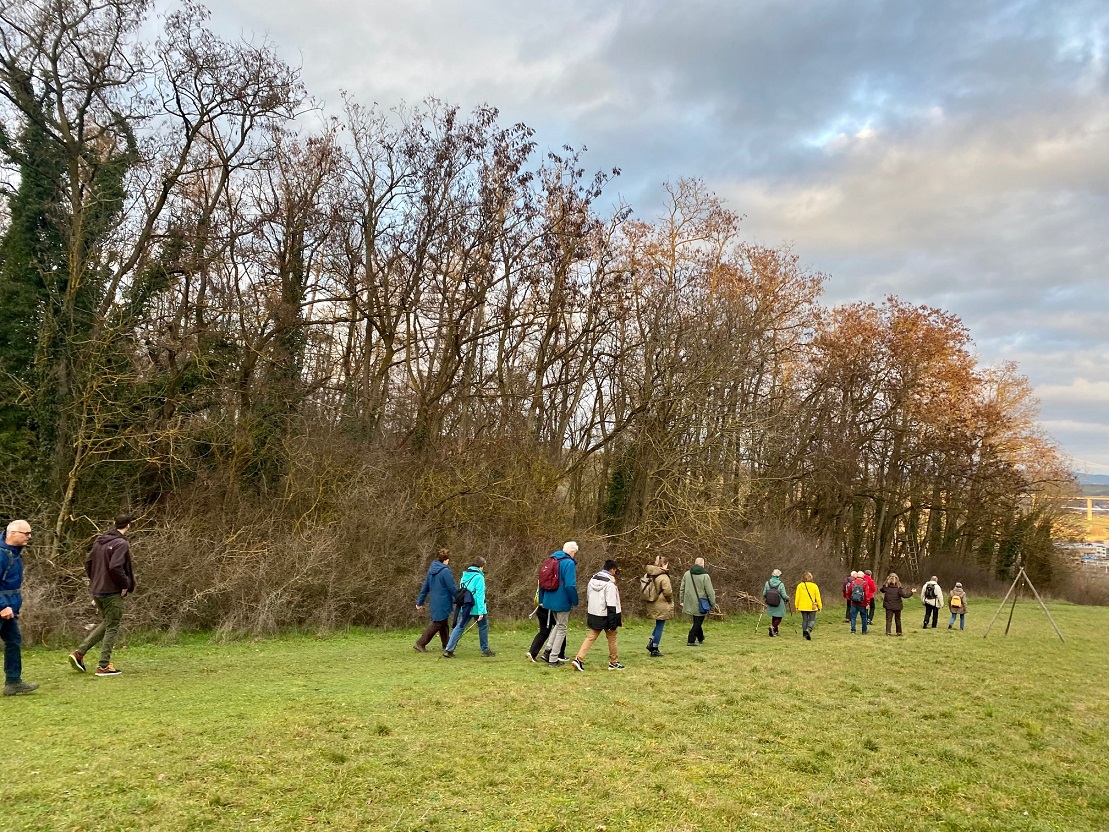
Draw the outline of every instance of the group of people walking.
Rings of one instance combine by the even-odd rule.
[[[586,587],[587,634],[572,660],[566,658],[566,640],[570,611],[578,606],[577,571],[578,544],[570,540],[544,560],[539,570],[535,598],[538,631],[525,655],[529,661],[556,668],[568,661],[575,670],[584,671],[586,655],[603,632],[608,644],[608,669],[620,671],[617,631],[622,625],[623,606],[617,579],[619,568],[614,560],[606,560],[602,569],[590,577]],[[475,558],[456,586],[449,565],[449,551],[441,548],[431,564],[416,601],[417,611],[429,606],[431,621],[413,647],[417,652],[426,653],[429,641],[439,633],[445,658],[451,658],[470,618],[476,618],[482,656],[496,655],[489,647],[483,558]],[[683,575],[676,594],[667,556],[659,555],[647,565],[638,585],[648,619],[655,623],[645,648],[652,659],[663,656],[660,648],[667,621],[674,618],[679,607],[692,621],[685,644],[695,648],[705,641],[703,623],[716,604],[716,593],[703,558],[698,558]],[[847,603],[845,621],[851,624],[851,632],[866,634],[875,617],[877,597],[881,595],[887,635],[901,636],[904,601],[915,596],[916,588],[906,588],[894,571],[879,588],[868,570],[852,572],[843,584],[843,595]],[[773,570],[762,591],[770,638],[780,636],[779,626],[790,608],[801,613],[802,637],[811,641],[818,612],[823,609],[821,594],[811,572],[806,571],[791,595],[778,568]],[[935,575],[923,586],[924,627],[935,626],[945,597]],[[964,630],[967,599],[961,583],[956,583],[947,600],[951,615],[949,630],[957,619]],[[453,613],[453,628],[447,624]]]
[[[91,544],[85,567],[93,602],[100,617],[100,622],[77,648],[68,655],[69,664],[79,672],[86,673],[85,654],[99,644],[100,649],[95,673],[97,677],[119,676],[121,672],[112,662],[113,649],[120,630],[128,595],[135,590],[135,579],[127,534],[133,521],[129,514],[117,516],[111,529],[97,537]],[[27,520],[13,520],[7,525],[3,539],[0,543],[0,638],[4,645],[4,696],[31,694],[39,686],[22,679],[22,636],[18,621],[22,606],[23,550],[30,542],[33,532]]]
[[[451,659],[467,627],[477,625],[482,656],[495,656],[489,645],[485,571],[486,559],[475,557],[456,582],[450,568],[450,550],[439,549],[427,572],[415,603],[420,612],[426,603],[431,621],[412,647],[425,654],[432,639],[438,634],[444,658]],[[112,528],[94,539],[85,565],[91,596],[102,621],[67,658],[75,670],[86,673],[85,654],[100,643],[96,676],[120,675],[112,662],[112,652],[119,633],[128,594],[136,589],[127,533],[134,518],[125,514],[116,518]],[[657,555],[638,582],[648,618],[655,622],[646,647],[649,657],[658,658],[666,623],[675,617],[676,605],[693,620],[684,642],[691,648],[705,643],[703,623],[716,604],[716,593],[703,558],[698,557],[683,575],[675,597],[667,556]],[[577,542],[569,541],[541,563],[535,597],[538,631],[526,654],[528,660],[556,668],[567,661],[565,649],[570,611],[580,603],[577,587]],[[23,551],[33,535],[27,520],[9,522],[0,545],[0,638],[4,646],[4,696],[31,693],[39,686],[22,680],[21,635],[18,620],[22,605]],[[601,570],[591,576],[586,587],[587,634],[570,663],[575,670],[584,671],[586,655],[603,632],[608,643],[608,670],[620,670],[617,633],[622,624],[623,608],[617,578],[619,568],[615,560],[606,560]],[[882,595],[887,635],[902,635],[903,601],[915,596],[915,588],[906,589],[895,572],[878,588],[870,570],[852,572],[842,586],[850,632],[866,634],[874,619],[877,595]],[[775,569],[762,588],[770,638],[779,636],[779,626],[791,604],[802,614],[802,637],[811,641],[817,614],[822,608],[821,593],[810,572],[804,573],[791,598],[779,569]],[[920,592],[925,612],[923,628],[936,628],[945,593],[933,575]],[[968,596],[957,581],[947,597],[950,630],[958,619],[960,630],[965,629]]]
[[[845,622],[849,622],[851,633],[857,633],[856,622],[861,620],[861,634],[867,634],[869,625],[874,621],[877,595],[881,595],[886,618],[885,629],[886,635],[903,636],[901,616],[904,606],[904,600],[911,598],[916,594],[916,587],[905,589],[896,573],[891,572],[881,587],[877,586],[870,570],[852,572],[844,582],[843,593],[846,603]],[[924,617],[922,628],[936,627],[940,608],[944,605],[943,591],[939,584],[937,576],[933,576],[922,586],[921,597],[924,607]],[[965,617],[967,606],[967,597],[961,582],[956,582],[948,597],[948,605],[951,615],[948,629],[952,629],[957,617],[961,628],[965,630]]]
[[[580,602],[577,586],[577,556],[580,546],[574,541],[569,541],[545,559],[539,569],[535,599],[538,630],[525,655],[528,660],[554,669],[568,662],[576,671],[584,671],[587,654],[603,632],[608,646],[608,670],[623,670],[618,647],[618,631],[623,622],[623,604],[617,580],[619,566],[613,559],[606,560],[601,570],[592,575],[586,585],[586,619],[588,631],[572,660],[566,658],[566,639],[570,613]],[[429,642],[438,633],[442,644],[444,658],[451,658],[470,618],[477,618],[482,656],[495,656],[488,643],[483,558],[475,558],[456,584],[449,568],[450,552],[441,548],[428,570],[416,600],[416,610],[429,609],[430,623],[412,647],[417,652],[426,653]],[[662,657],[660,646],[667,621],[675,617],[675,602],[693,620],[685,643],[693,648],[705,642],[703,623],[716,603],[716,594],[703,559],[698,557],[691,568],[683,575],[676,598],[666,556],[657,556],[640,581],[640,592],[646,603],[648,617],[655,622],[646,650],[650,657]]]
[[[903,636],[901,615],[904,609],[904,601],[916,595],[916,588],[906,589],[895,572],[891,572],[880,587],[876,583],[870,570],[852,571],[843,584],[843,596],[846,600],[845,623],[850,623],[850,632],[866,634],[875,617],[877,598],[881,596],[885,619],[885,632],[887,636]],[[802,636],[811,641],[817,612],[822,609],[821,596],[810,572],[805,572],[793,595],[793,604],[802,615]],[[781,570],[775,569],[763,588],[765,612],[770,618],[768,636],[779,636],[779,625],[791,603],[791,599],[781,578]],[[921,589],[925,613],[923,627],[936,626],[939,609],[944,605],[943,592],[935,575]],[[948,628],[952,629],[957,617],[961,628],[965,629],[967,598],[961,583],[957,581],[948,598],[948,604],[951,616]]]

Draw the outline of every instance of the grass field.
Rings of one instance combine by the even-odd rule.
[[[998,602],[973,599],[967,631],[920,630],[919,604],[910,601],[905,638],[884,638],[881,623],[866,637],[848,635],[841,608],[822,613],[812,642],[801,639],[798,620],[785,620],[782,637],[772,640],[747,616],[709,622],[705,647],[685,648],[685,620],[669,623],[660,660],[647,658],[647,623],[634,621],[620,632],[624,672],[606,672],[604,638],[592,650],[585,673],[530,664],[522,656],[531,636],[530,622],[492,627],[493,659],[479,656],[475,632],[464,638],[454,662],[412,652],[413,631],[363,631],[224,644],[193,636],[169,645],[134,638],[115,658],[126,675],[100,679],[70,670],[63,651],[25,651],[25,677],[42,685],[34,695],[0,699],[1,822],[5,830],[707,830],[1109,830],[1109,609],[1054,604],[1051,609],[1068,642],[1061,645],[1039,607],[1023,600],[1006,637],[1004,613],[987,640],[981,636]],[[569,644],[575,650],[585,631],[575,619]]]

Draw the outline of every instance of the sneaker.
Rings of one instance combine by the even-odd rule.
[[[496,654],[493,650],[485,650],[481,652],[481,656],[488,657],[494,657]]]
[[[115,668],[111,662],[106,666],[98,666],[95,672],[96,677],[121,675],[122,671]]]
[[[450,650],[444,650],[442,654],[442,658],[454,659],[454,651]]]
[[[566,663],[571,661],[573,661],[564,656],[561,656],[557,658],[557,662],[561,664],[562,663]]]
[[[413,644],[413,648],[415,652],[422,653],[428,653],[427,647],[422,645],[418,643]]]
[[[571,662],[573,668],[578,671],[584,671],[584,664],[582,660],[575,657]]]
[[[86,672],[86,667],[83,661],[83,654],[76,651],[69,653],[68,659],[72,667],[77,671],[82,673]]]
[[[806,629],[803,633],[805,639],[807,640],[811,640],[811,631]]]
[[[693,647],[699,646],[697,642],[693,641],[695,642],[688,642],[687,641],[686,646]]]
[[[620,670],[624,670],[625,666],[618,662],[610,662],[607,669],[611,671]]]
[[[532,663],[536,663],[536,657],[531,654],[530,651],[526,651],[525,656],[528,661]]]
[[[29,683],[22,681],[4,684],[3,696],[10,696],[28,694],[34,691],[38,688],[38,684]]]

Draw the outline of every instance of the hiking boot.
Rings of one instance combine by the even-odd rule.
[[[442,658],[454,659],[454,650],[444,650],[442,654]]]
[[[584,664],[582,660],[575,657],[571,662],[572,667],[577,671],[584,671]]]
[[[803,633],[804,638],[807,640],[811,640],[811,631],[806,629]]]
[[[3,696],[10,696],[28,694],[34,691],[38,688],[38,684],[29,683],[22,681],[11,683],[6,683],[3,690]]]
[[[768,634],[769,638],[774,636],[774,631],[772,627],[768,628]]]
[[[427,653],[428,651],[426,646],[422,645],[418,642],[413,644],[413,648],[415,652],[422,653]]]
[[[607,669],[611,671],[622,670],[626,669],[624,665],[617,661],[618,662],[610,662]]]
[[[656,645],[650,651],[650,657],[655,658],[664,656],[663,655]]]
[[[86,667],[83,661],[83,654],[76,651],[69,653],[68,660],[72,667],[77,671],[82,673],[86,672]]]
[[[107,666],[98,666],[94,674],[99,677],[104,676],[112,676],[121,675],[122,671],[115,668],[111,662]]]
[[[483,650],[481,653],[482,656],[487,657],[493,657],[497,654],[491,650]]]

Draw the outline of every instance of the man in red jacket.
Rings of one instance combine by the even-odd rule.
[[[875,616],[876,608],[876,597],[878,589],[871,570],[865,570],[863,575],[867,585],[867,589],[869,605],[868,622],[872,624]]]
[[[858,572],[856,577],[852,582],[848,591],[848,599],[850,606],[850,630],[852,634],[856,633],[856,620],[861,617],[862,623],[862,634],[867,634],[868,628],[868,608],[871,597],[865,574]]]
[[[86,564],[90,592],[102,620],[81,645],[68,656],[71,665],[79,672],[85,672],[84,655],[92,647],[102,642],[96,676],[115,676],[121,673],[111,662],[112,651],[121,625],[127,595],[135,590],[135,582],[131,560],[129,543],[126,536],[133,518],[125,514],[116,517],[113,529],[99,536],[92,545]]]

